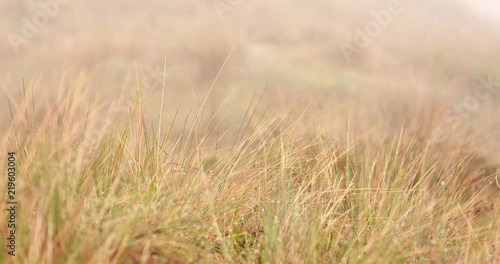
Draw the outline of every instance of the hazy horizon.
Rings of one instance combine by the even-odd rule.
[[[4,191],[0,198],[0,263],[50,264],[55,263],[165,263],[169,264],[200,263],[500,263],[500,220],[500,2],[489,0],[378,0],[346,1],[182,0],[55,0],[23,1],[0,1],[0,87],[1,93],[0,136],[0,186]]]

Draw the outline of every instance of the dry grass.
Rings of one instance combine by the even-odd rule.
[[[16,54],[8,43],[0,42],[0,55],[8,62],[0,65],[0,88],[6,92],[0,112],[0,171],[5,172],[7,151],[17,151],[18,245],[15,259],[0,253],[0,263],[392,263],[500,263],[500,165],[499,106],[498,89],[479,102],[479,108],[466,114],[455,128],[446,113],[475,95],[479,75],[500,76],[498,65],[499,25],[477,16],[455,1],[405,1],[405,10],[348,64],[338,43],[352,40],[353,27],[361,27],[373,19],[369,12],[386,7],[386,1],[368,0],[361,4],[342,1],[299,2],[246,0],[221,22],[209,1],[121,1],[72,0]],[[31,18],[40,8],[36,2],[1,3],[0,36],[19,31],[22,17]],[[0,195],[0,235],[6,237],[6,195]],[[451,132],[445,142],[433,143],[433,131],[443,127]],[[0,186],[5,186],[8,178],[0,176]]]
[[[217,144],[217,129],[209,130],[201,121],[202,107],[187,128],[184,117],[179,116],[169,125],[171,129],[160,131],[156,122],[147,123],[140,100],[130,110],[123,126],[114,121],[88,138],[93,128],[104,127],[97,103],[83,104],[77,102],[86,96],[83,88],[70,93],[61,91],[54,108],[42,107],[43,94],[33,102],[29,90],[16,102],[11,98],[13,123],[2,140],[4,148],[18,151],[18,195],[21,206],[18,214],[19,224],[18,255],[12,263],[338,263],[378,263],[382,260],[393,262],[493,263],[499,260],[500,235],[495,230],[499,229],[497,171],[463,142],[452,147],[431,145],[404,125],[395,137],[368,136],[357,138],[341,134],[337,139],[328,131],[309,125],[306,119],[307,112],[290,113],[283,118],[268,118],[260,114],[255,104],[250,106],[238,132],[226,135],[234,142],[227,144]],[[184,128],[174,133],[177,122]],[[5,210],[1,209],[0,219],[6,219]],[[0,204],[6,205],[4,195]]]

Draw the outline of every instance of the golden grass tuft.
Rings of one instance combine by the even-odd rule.
[[[498,170],[465,144],[457,144],[454,148],[430,144],[403,126],[398,136],[382,138],[377,142],[367,137],[352,138],[309,126],[301,113],[280,118],[258,118],[253,107],[249,108],[238,133],[227,133],[234,144],[214,144],[219,138],[218,132],[207,129],[197,117],[191,126],[186,128],[184,119],[177,117],[160,133],[155,121],[149,124],[139,103],[127,110],[123,122],[116,118],[104,126],[102,112],[97,101],[84,106],[74,101],[85,94],[84,88],[71,92],[61,92],[55,108],[43,107],[28,90],[20,100],[11,99],[12,123],[2,140],[2,148],[18,152],[19,234],[17,263],[379,263],[382,259],[393,262],[491,263],[499,260],[499,223]],[[6,219],[6,211],[2,207],[0,219]],[[178,122],[183,128],[175,132]],[[5,195],[0,202],[5,205]],[[4,187],[5,177],[0,182]]]

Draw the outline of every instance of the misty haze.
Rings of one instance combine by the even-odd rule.
[[[5,0],[0,3],[0,86],[2,90],[0,116],[0,191],[1,263],[500,263],[500,167],[500,2],[492,0],[474,1],[386,0],[338,1],[188,0],[114,1],[52,0],[26,1]]]

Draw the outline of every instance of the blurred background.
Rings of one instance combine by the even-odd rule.
[[[500,81],[500,5],[494,1],[418,0],[303,1],[224,0],[184,1],[159,0],[143,1],[52,0],[32,1],[4,0],[0,3],[0,57],[0,86],[8,96],[15,98],[23,85],[22,78],[38,94],[51,94],[44,108],[58,103],[58,90],[71,90],[83,86],[90,92],[80,100],[84,106],[91,96],[105,106],[125,96],[133,97],[139,85],[150,113],[159,112],[163,83],[165,79],[165,119],[172,119],[177,108],[181,114],[186,114],[202,103],[220,70],[220,75],[207,102],[208,111],[227,126],[240,122],[253,96],[265,95],[260,107],[272,115],[285,115],[291,108],[308,109],[308,118],[320,125],[333,126],[338,134],[344,134],[349,125],[350,133],[358,135],[369,133],[388,135],[399,132],[404,124],[425,140],[432,140],[439,130],[439,143],[443,138],[468,136],[489,155],[498,158],[500,146],[500,87],[484,87],[484,79]],[[8,107],[2,107],[2,121],[8,117]]]

